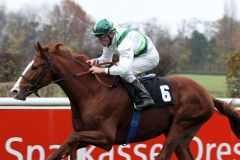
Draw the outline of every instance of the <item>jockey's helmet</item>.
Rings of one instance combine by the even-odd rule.
[[[106,19],[103,19],[97,22],[96,23],[93,29],[92,30],[91,34],[97,37],[101,37],[106,35],[111,32],[116,30],[116,29],[113,23],[110,21]]]

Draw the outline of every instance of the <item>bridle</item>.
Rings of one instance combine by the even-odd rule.
[[[51,61],[52,59],[50,51],[48,49],[48,56],[43,59],[47,61],[47,63],[43,65],[44,69],[41,73],[34,81],[30,80],[26,77],[23,75],[21,75],[22,78],[28,82],[31,88],[27,90],[30,93],[34,93],[35,95],[40,97],[38,93],[38,90],[43,87],[47,86],[50,84],[55,84],[62,81],[74,79],[81,76],[89,74],[91,72],[87,70],[87,71],[79,73],[73,74],[69,74],[65,76],[61,77],[59,73],[54,68],[51,64]],[[45,78],[48,72],[46,71],[50,70],[55,78],[51,81],[47,83],[41,84],[41,80]],[[105,84],[99,77],[97,74],[94,74],[98,82],[106,87],[112,88],[115,84],[115,82],[114,82],[110,85]],[[107,63],[103,63],[96,65],[99,67],[103,65],[110,65],[110,67],[116,63],[110,62],[105,62]],[[76,62],[86,66],[87,64],[83,62],[79,61]]]

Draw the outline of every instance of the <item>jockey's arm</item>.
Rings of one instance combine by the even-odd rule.
[[[113,55],[113,51],[107,48],[108,47],[103,47],[103,51],[102,55],[98,58],[96,58],[96,64],[98,64],[106,62],[112,62]]]
[[[132,42],[129,40],[125,40],[118,46],[119,58],[119,62],[115,65],[110,68],[105,68],[105,72],[106,74],[115,75],[121,75],[125,74],[128,70],[133,61],[134,55],[133,47],[132,46]]]
[[[114,52],[106,47],[103,47],[103,52],[101,56],[98,58],[92,60],[94,61],[94,65],[93,65],[92,66],[89,70],[92,74],[99,74],[103,73],[104,75],[105,71],[105,68],[101,68],[96,66],[94,66],[95,65],[98,64],[106,62],[112,62],[113,53]],[[108,74],[107,72],[106,74]]]

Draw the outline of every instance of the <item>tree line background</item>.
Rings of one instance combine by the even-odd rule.
[[[90,57],[95,57],[101,55],[101,47],[95,38],[88,34],[96,21],[86,13],[80,5],[71,0],[62,0],[60,4],[56,5],[51,9],[40,8],[34,9],[26,7],[16,12],[7,12],[5,6],[0,4],[0,82],[11,82],[16,80],[22,72],[24,68],[35,54],[34,41],[39,40],[41,44],[46,44],[52,41],[61,41],[73,51],[83,53]],[[156,46],[161,58],[159,66],[154,71],[157,75],[164,76],[170,73],[186,72],[191,73],[196,73],[227,74],[227,59],[230,54],[240,49],[240,22],[237,18],[237,10],[234,0],[230,0],[225,4],[223,17],[215,21],[208,22],[195,19],[188,21],[183,21],[178,27],[177,35],[171,35],[169,28],[161,24],[157,18],[152,18],[143,23],[120,24],[120,26],[129,26],[143,32],[151,38]]]

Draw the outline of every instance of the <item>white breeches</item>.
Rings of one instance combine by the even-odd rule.
[[[145,53],[136,57],[134,57],[133,62],[130,66],[129,70],[123,75],[121,75],[119,76],[125,80],[130,83],[134,81],[136,78],[135,74],[136,75],[140,74],[155,68],[158,64],[160,59],[159,54],[155,47],[156,46],[151,46],[151,48]]]

